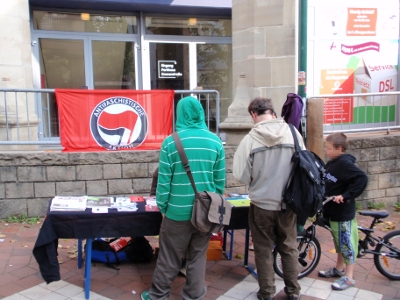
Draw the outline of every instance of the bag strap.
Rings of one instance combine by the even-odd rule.
[[[295,132],[294,126],[292,124],[288,124],[292,134],[294,140],[294,144],[296,152],[300,152],[301,151],[299,143],[297,136],[297,134]]]
[[[289,127],[293,137],[294,142],[295,152],[298,153],[301,151],[297,136],[293,125],[292,124],[288,124]],[[284,200],[285,192],[287,190],[294,175],[295,169],[296,166],[293,165],[284,190],[283,192],[282,199],[283,200]],[[286,203],[283,201],[282,200],[281,205],[281,212],[283,212],[283,214],[286,210]]]
[[[173,131],[172,136],[176,145],[177,150],[181,159],[181,161],[186,172],[188,176],[192,186],[195,193],[196,194],[198,193],[196,187],[190,168],[189,162],[187,156],[185,152],[181,141],[178,134],[175,131],[174,133]]]

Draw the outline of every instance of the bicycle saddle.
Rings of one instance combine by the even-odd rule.
[[[359,214],[365,216],[370,216],[376,218],[385,218],[389,215],[388,211],[383,210],[381,211],[359,211]]]

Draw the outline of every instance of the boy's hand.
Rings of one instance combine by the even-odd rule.
[[[335,196],[334,200],[333,200],[334,202],[339,204],[344,202],[344,199],[342,195],[337,195],[339,196]]]

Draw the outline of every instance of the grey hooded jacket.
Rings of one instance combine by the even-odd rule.
[[[292,167],[291,158],[294,152],[293,138],[289,126],[282,118],[258,122],[247,135],[243,139],[239,145],[234,156],[233,169],[233,174],[236,179],[248,186],[251,203],[265,210],[277,211],[281,210],[282,193],[287,183]],[[296,131],[301,148],[305,149],[302,136]]]

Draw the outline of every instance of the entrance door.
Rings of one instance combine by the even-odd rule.
[[[189,61],[189,45],[182,43],[154,43],[149,43],[150,85],[150,89],[161,89],[184,90],[188,90],[190,86]]]

